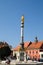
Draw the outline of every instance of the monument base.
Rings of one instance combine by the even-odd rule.
[[[17,54],[17,61],[25,61],[26,63],[26,52],[24,51],[19,51]]]

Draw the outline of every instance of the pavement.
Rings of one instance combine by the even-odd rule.
[[[43,65],[43,62],[34,61],[30,60],[26,61],[20,61],[12,60],[10,63],[10,65]],[[1,62],[0,65],[6,65],[5,62]]]
[[[43,62],[34,61],[30,60],[25,62],[24,61],[20,62],[22,61],[18,61],[18,62],[13,60],[13,62],[12,60],[10,64],[13,65],[43,65]]]

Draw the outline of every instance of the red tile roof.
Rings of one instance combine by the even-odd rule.
[[[20,49],[20,45],[16,46],[18,47],[12,49],[12,50],[17,51]]]
[[[43,42],[43,41],[38,41],[40,42],[35,43],[37,42],[32,42],[30,45],[30,42],[25,42],[24,44],[24,48],[31,49],[38,49],[42,46]],[[17,51],[21,48],[21,47],[19,44],[17,47],[12,50]]]
[[[24,48],[27,48],[30,42],[25,42],[24,44]]]
[[[14,51],[18,51],[21,47],[19,44],[16,48],[13,48]],[[24,44],[24,48],[28,48],[27,47],[29,44],[29,42],[25,42]]]
[[[37,42],[32,42],[32,44],[27,48],[30,49],[37,49],[41,47],[43,43],[43,41],[38,41],[40,42],[35,43]]]

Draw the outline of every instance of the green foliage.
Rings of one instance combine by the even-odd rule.
[[[11,51],[8,44],[6,43],[7,44],[1,43],[0,46],[2,46],[0,49],[0,59],[4,59],[4,58],[9,56],[11,53]],[[3,47],[3,45],[4,45],[4,46]]]

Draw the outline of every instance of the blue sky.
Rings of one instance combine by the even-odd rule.
[[[24,15],[25,20],[24,21],[24,41],[34,41],[34,39],[37,35],[39,41],[43,40],[43,0],[0,0],[0,41],[4,41],[8,42],[8,44],[13,46],[14,47],[18,45],[19,43],[20,45],[20,35],[21,31],[20,33],[21,29],[20,31],[21,20],[21,16]]]

